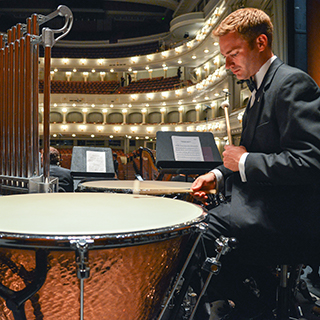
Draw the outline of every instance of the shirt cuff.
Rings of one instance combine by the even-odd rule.
[[[239,171],[242,183],[243,182],[247,182],[247,180],[245,172],[245,163],[246,159],[249,154],[247,151],[246,153],[244,153],[241,157],[239,161]]]
[[[216,180],[216,186],[217,192],[221,192],[219,191],[223,190],[224,186],[224,179],[223,175],[221,171],[217,169],[212,169],[214,170],[209,171],[215,174]]]

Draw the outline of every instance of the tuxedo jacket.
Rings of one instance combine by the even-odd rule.
[[[73,179],[71,175],[71,171],[68,169],[55,165],[50,165],[50,176],[56,177],[60,180],[58,181],[59,185],[59,190],[62,191],[69,192],[73,192],[74,190],[74,184]]]
[[[245,170],[247,182],[242,182],[238,172],[232,172],[223,166],[217,167],[223,174],[225,178],[230,177],[232,182],[229,223],[234,235],[247,247],[253,244],[257,247],[256,254],[264,254],[264,250],[274,253],[279,253],[279,257],[291,257],[297,254],[298,250],[311,249],[306,251],[312,252],[311,246],[319,245],[320,235],[320,92],[319,88],[312,78],[302,71],[287,65],[277,58],[271,65],[259,89],[256,93],[255,101],[252,107],[247,106],[243,119],[243,130],[240,144],[244,146],[249,153],[245,163]]]

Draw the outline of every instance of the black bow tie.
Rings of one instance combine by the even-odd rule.
[[[246,81],[248,87],[251,92],[254,90],[258,91],[257,90],[257,87],[255,82],[252,77],[249,79],[245,80],[245,83]]]

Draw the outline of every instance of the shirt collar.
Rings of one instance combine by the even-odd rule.
[[[276,55],[273,55],[259,70],[254,76],[255,84],[256,82],[256,84],[258,90],[269,68],[272,63],[277,57]]]

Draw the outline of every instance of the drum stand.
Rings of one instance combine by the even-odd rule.
[[[46,279],[47,271],[47,258],[48,254],[46,250],[40,249],[36,251],[36,267],[34,271],[34,280],[30,282],[30,280],[25,277],[21,277],[25,283],[26,287],[19,291],[14,291],[6,287],[0,283],[0,296],[5,299],[7,308],[11,310],[13,314],[15,320],[26,320],[26,317],[24,307],[25,302],[30,298],[41,288],[44,283]],[[8,267],[11,269],[18,269],[16,265],[12,261],[8,261]]]
[[[187,292],[189,287],[191,276],[200,268],[193,263],[190,264],[191,259],[196,252],[196,249],[203,234],[199,234],[186,260],[184,265],[173,286],[160,314],[156,320],[164,320],[168,319],[173,320],[177,319],[178,313],[182,305],[186,295],[188,295],[188,300],[183,307],[185,312],[183,319],[193,320],[201,300],[205,293],[213,275],[218,275],[221,268],[221,264],[220,260],[221,256],[226,254],[236,247],[238,241],[234,238],[229,238],[222,236],[216,240],[216,250],[217,254],[216,257],[207,257],[202,265],[202,269],[208,273],[207,279],[201,289],[201,291],[198,296],[196,292]],[[196,263],[200,262],[200,257],[195,255]],[[184,281],[181,288],[177,289],[179,284]],[[168,305],[170,308],[170,301],[172,310],[168,310]],[[173,295],[178,291],[177,298]],[[189,279],[189,281],[183,280],[185,279]],[[169,311],[169,317],[167,316]]]

